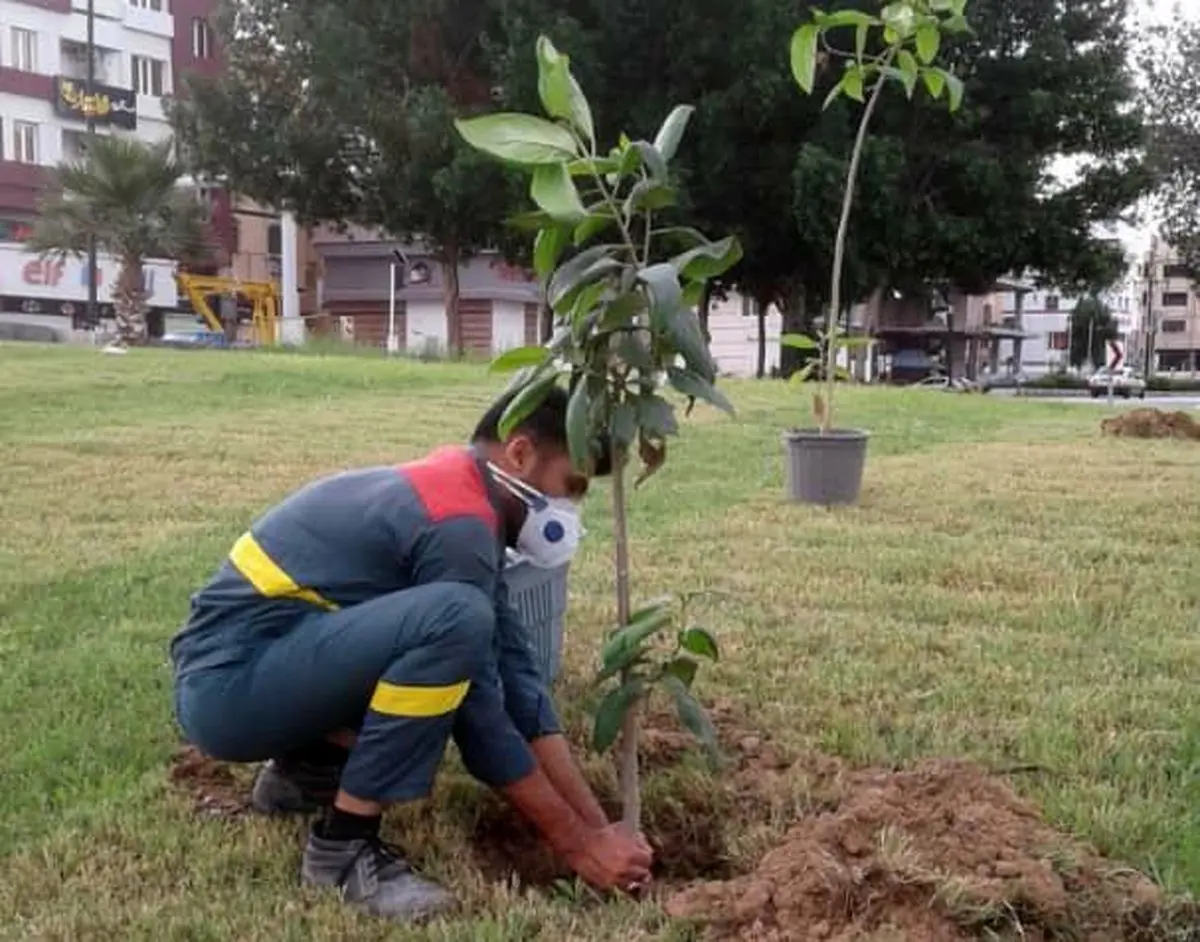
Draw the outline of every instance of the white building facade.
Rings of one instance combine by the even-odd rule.
[[[1024,296],[1021,314],[1021,325],[1026,335],[1023,344],[1021,367],[1025,373],[1035,376],[1070,369],[1069,354],[1071,343],[1071,314],[1082,298],[1064,295],[1052,288],[1037,288]],[[1128,359],[1131,354],[1130,343],[1136,344],[1139,327],[1139,308],[1136,289],[1133,283],[1123,283],[1100,295],[1100,300],[1110,308],[1117,326],[1119,344]],[[1016,298],[1008,291],[1004,296],[1005,315],[1016,314]]]

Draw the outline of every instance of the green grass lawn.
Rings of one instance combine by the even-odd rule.
[[[1193,443],[1108,440],[1098,434],[1101,407],[889,390],[854,390],[840,397],[842,420],[873,431],[862,505],[819,513],[782,502],[781,429],[806,420],[806,400],[783,385],[730,381],[737,421],[699,409],[670,453],[668,467],[635,495],[631,519],[637,595],[648,597],[676,587],[715,590],[704,616],[723,642],[724,658],[697,688],[703,696],[737,702],[782,751],[825,751],[859,763],[904,763],[935,755],[964,756],[994,768],[1039,767],[1016,782],[1056,824],[1179,891],[1200,891],[1200,632],[1200,449]],[[563,895],[489,883],[463,848],[484,799],[452,763],[431,806],[403,816],[394,835],[459,892],[475,915],[409,935],[348,914],[333,900],[295,888],[302,825],[199,817],[167,781],[166,767],[179,738],[171,716],[166,642],[185,615],[188,595],[212,570],[251,516],[312,476],[362,463],[402,461],[444,441],[462,440],[503,381],[478,367],[243,353],[144,351],[108,358],[95,351],[0,345],[0,440],[5,456],[0,525],[0,937],[18,939],[255,939],[427,938],[465,940],[668,938],[672,931],[653,902],[582,906]],[[574,570],[566,652],[568,692],[584,679],[612,613],[607,490],[598,486],[585,509],[590,536]],[[731,843],[735,866],[750,863],[778,828]],[[662,769],[648,791],[667,789],[677,771]],[[582,723],[582,704],[568,696],[564,711]]]

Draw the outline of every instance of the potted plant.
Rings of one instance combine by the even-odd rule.
[[[667,116],[653,141],[620,138],[608,151],[599,148],[590,104],[571,72],[568,59],[544,36],[537,41],[538,89],[546,117],[515,113],[488,114],[456,121],[459,133],[475,148],[531,172],[530,196],[538,208],[515,221],[536,230],[532,260],[553,314],[554,334],[546,344],[509,350],[492,362],[493,369],[517,371],[512,385],[521,390],[502,419],[501,431],[513,427],[560,381],[569,385],[568,432],[572,460],[581,468],[593,460],[595,444],[604,436],[611,446],[616,622],[601,648],[597,682],[608,688],[595,713],[593,742],[600,751],[618,745],[617,767],[625,822],[640,826],[641,808],[638,757],[639,714],[645,699],[658,689],[671,696],[682,722],[715,754],[714,729],[691,691],[700,660],[718,658],[716,642],[706,630],[687,624],[685,606],[672,596],[634,608],[631,597],[627,507],[630,470],[635,454],[642,466],[634,487],[664,466],[668,438],[678,431],[676,408],[666,394],[674,390],[692,406],[698,398],[732,414],[732,406],[715,385],[717,371],[695,311],[706,283],[738,262],[742,253],[735,238],[712,241],[692,228],[656,225],[656,213],[676,201],[668,170],[694,109],[679,105]]]
[[[813,91],[818,61],[827,57],[843,60],[844,70],[824,101],[824,109],[843,96],[864,104],[849,157],[833,254],[827,315],[816,339],[802,334],[784,334],[780,343],[817,354],[792,380],[802,384],[819,371],[820,389],[813,396],[814,428],[794,429],[785,434],[789,496],[795,500],[827,506],[857,502],[860,492],[869,434],[863,430],[834,427],[834,396],[837,380],[850,378],[838,364],[839,352],[871,344],[867,337],[852,337],[838,322],[843,306],[842,277],[846,241],[859,168],[871,120],[886,85],[894,80],[911,99],[921,84],[934,100],[945,96],[951,111],[957,110],[963,97],[963,83],[952,73],[934,64],[944,35],[966,31],[965,0],[900,0],[883,4],[878,16],[858,10],[811,11],[812,21],[799,27],[791,39],[791,66],[796,82],[807,95]],[[839,49],[829,41],[833,30],[852,30],[854,41],[853,50]]]

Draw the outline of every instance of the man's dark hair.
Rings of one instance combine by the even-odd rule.
[[[525,434],[538,446],[544,445],[567,451],[569,447],[567,438],[566,421],[569,393],[557,384],[547,393],[539,404],[512,432]],[[472,435],[472,442],[498,443],[502,441],[499,432],[500,419],[519,391],[515,390],[503,395],[493,403],[480,419]],[[601,435],[591,443],[592,462],[591,475],[599,478],[611,474],[611,444],[607,435]]]

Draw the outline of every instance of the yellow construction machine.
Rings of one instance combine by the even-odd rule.
[[[178,286],[188,298],[194,311],[205,320],[213,331],[224,332],[225,326],[209,304],[208,297],[212,295],[226,295],[243,298],[251,304],[251,341],[257,345],[273,345],[279,341],[278,322],[280,314],[280,294],[275,282],[255,282],[220,276],[200,275],[180,272],[175,275]]]

